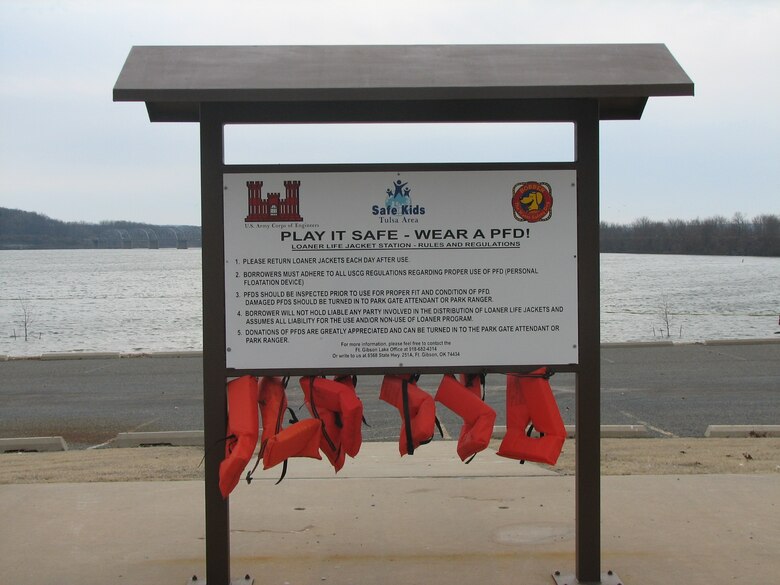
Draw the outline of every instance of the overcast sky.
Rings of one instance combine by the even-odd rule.
[[[780,1],[707,1],[693,2],[426,0],[329,1],[325,0],[243,1],[154,0],[130,2],[94,1],[0,0],[0,206],[39,212],[60,220],[93,222],[110,219],[177,224],[200,224],[198,138],[197,124],[150,124],[143,103],[112,103],[112,88],[132,45],[425,44],[586,43],[665,43],[694,82],[696,97],[651,98],[641,120],[601,123],[601,217],[605,221],[630,222],[641,216],[660,219],[780,213]],[[570,128],[459,127],[330,128],[326,137],[321,128],[258,128],[250,135],[238,130],[227,135],[228,162],[374,162],[472,160],[539,160],[571,157],[572,139]],[[455,149],[453,137],[466,131],[470,141]]]

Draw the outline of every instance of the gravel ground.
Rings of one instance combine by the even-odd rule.
[[[203,480],[203,449],[194,447],[149,447],[119,449],[113,448],[47,453],[12,453],[0,454],[0,484],[23,483],[56,483]],[[665,438],[661,439],[602,439],[602,475],[652,475],[780,473],[780,438],[717,439]],[[575,440],[568,440],[555,470],[564,476],[574,474]],[[479,457],[471,464],[478,465]],[[425,457],[422,449],[418,456]]]

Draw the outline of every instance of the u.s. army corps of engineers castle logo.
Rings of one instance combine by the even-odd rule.
[[[279,192],[270,192],[265,199],[262,194],[263,181],[247,181],[247,215],[244,221],[248,223],[257,222],[271,222],[280,221],[299,222],[303,220],[299,210],[300,199],[299,195],[301,180],[287,180],[282,182],[285,190],[284,198]]]
[[[530,181],[515,184],[512,189],[512,206],[515,219],[522,222],[524,221],[532,223],[542,221],[546,221],[551,218],[553,205],[552,190],[549,184],[545,182]]]

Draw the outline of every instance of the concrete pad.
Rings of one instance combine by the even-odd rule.
[[[0,438],[0,453],[19,452],[45,452],[64,451],[68,450],[67,444],[62,436],[54,437],[37,437],[15,438]]]
[[[601,425],[600,430],[600,438],[642,438],[649,437],[650,433],[645,425],[637,425],[632,424],[628,425]],[[504,437],[506,433],[506,425],[495,425],[492,437],[495,439],[500,439]],[[567,438],[576,438],[576,425],[565,425]]]
[[[437,441],[418,447],[413,456],[400,455],[397,443],[381,442],[363,443],[356,460],[347,457],[344,467],[336,474],[327,459],[318,460],[305,458],[297,458],[289,461],[286,478],[299,479],[323,479],[335,477],[342,479],[414,478],[423,477],[440,478],[548,476],[558,476],[554,470],[529,462],[521,465],[518,461],[497,456],[495,450],[489,448],[478,454],[471,463],[466,464],[461,461],[456,452],[457,441]],[[255,479],[276,482],[281,470],[281,466],[263,472],[261,465],[256,472]],[[254,466],[253,460],[247,468]]]
[[[604,530],[602,534],[603,568],[613,568],[626,585],[637,583],[650,585],[666,583],[705,584],[725,583],[746,585],[771,581],[780,568],[780,510],[777,505],[780,494],[780,473],[767,476],[709,475],[687,476],[616,476],[602,479],[602,514]]]
[[[55,352],[53,353],[45,353],[40,356],[40,360],[69,360],[92,359],[108,359],[119,358],[120,354],[117,352],[93,352],[89,353],[59,352]]]
[[[754,345],[772,343],[780,343],[780,339],[776,338],[764,338],[762,339],[741,339],[719,340],[708,340],[703,342],[704,345],[712,346],[745,345]]]
[[[602,425],[600,434],[601,438],[644,438],[650,436],[646,426],[641,424],[629,424],[625,425]],[[572,429],[572,437],[576,436],[576,429]]]
[[[240,485],[231,497],[231,570],[234,580],[249,574],[259,583],[304,583],[371,584],[425,583],[429,585],[475,584],[522,585],[552,583],[552,572],[573,573],[575,561],[573,476],[444,478],[440,477],[335,478],[287,479],[278,486],[269,481]],[[205,578],[203,481],[117,483],[0,485],[0,548],[3,552],[3,579],[10,583],[77,583],[81,585],[185,583],[195,575]],[[626,585],[711,584],[756,585],[780,570],[780,521],[777,505],[780,475],[620,476],[602,478],[602,571],[613,570]]]
[[[204,352],[200,351],[176,351],[164,352],[151,352],[139,354],[144,357],[157,358],[180,358],[202,357]]]
[[[123,448],[130,447],[157,446],[198,446],[202,447],[204,443],[204,433],[201,429],[191,431],[172,431],[150,432],[133,432],[119,433],[112,443],[113,447]]]
[[[633,348],[656,347],[670,347],[676,345],[674,341],[652,341],[648,342],[619,342],[601,343],[600,348]]]
[[[714,438],[761,437],[780,437],[780,425],[709,425],[706,430],[704,436]]]

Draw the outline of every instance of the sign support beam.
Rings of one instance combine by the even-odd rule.
[[[576,574],[580,582],[600,583],[600,541],[600,273],[599,250],[599,116],[598,101],[583,101],[575,121],[575,156],[578,172],[578,246],[579,359],[580,369],[576,375],[576,492],[575,496]]]
[[[221,497],[218,480],[220,464],[224,458],[224,441],[227,425],[227,403],[225,389],[225,372],[226,368],[225,341],[224,288],[224,230],[222,196],[222,170],[224,147],[223,122],[211,105],[201,104],[200,111],[201,208],[202,221],[203,329],[203,369],[205,476],[206,565],[208,583],[214,585],[230,584],[230,552],[229,501]]]

